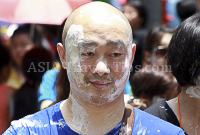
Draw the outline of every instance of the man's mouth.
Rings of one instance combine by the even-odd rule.
[[[104,89],[108,88],[111,83],[112,82],[105,82],[101,81],[103,82],[97,81],[90,81],[90,82],[95,88],[103,90]]]

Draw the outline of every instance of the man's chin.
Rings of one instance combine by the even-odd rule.
[[[108,101],[108,98],[101,98],[93,96],[94,97],[92,97],[89,99],[91,104],[98,106],[100,106],[108,103],[109,99]]]

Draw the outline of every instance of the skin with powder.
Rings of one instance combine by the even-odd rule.
[[[64,45],[58,43],[58,50],[62,62],[62,66],[67,69],[70,82],[70,90],[71,92],[69,97],[66,101],[62,102],[60,108],[66,122],[72,130],[82,134],[105,134],[117,125],[121,120],[123,116],[125,107],[123,100],[123,89],[128,79],[135,51],[135,44],[132,45],[131,29],[127,20],[121,12],[114,8],[110,8],[107,4],[100,3],[98,7],[90,5],[85,5],[84,8],[80,8],[72,13],[65,25],[63,40]],[[95,8],[100,8],[100,10],[94,9]],[[103,6],[104,10],[101,10]]]

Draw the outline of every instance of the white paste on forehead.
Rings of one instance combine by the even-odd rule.
[[[81,72],[80,60],[79,53],[78,43],[82,41],[81,40],[85,39],[84,38],[84,34],[82,25],[78,25],[72,24],[69,29],[67,33],[66,40],[65,38],[66,52],[66,59],[68,63],[67,66],[67,71],[69,78],[69,80],[73,83],[72,77],[74,80],[75,78],[76,84],[83,83],[83,79],[84,75]]]

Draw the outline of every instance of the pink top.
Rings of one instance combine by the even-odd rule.
[[[0,85],[0,134],[4,134],[3,133],[8,127],[10,125],[9,120],[9,114],[10,116],[9,112],[9,108],[8,104],[6,100],[9,100],[5,98],[9,98],[7,96],[9,90],[13,90],[8,87],[9,86],[4,85]]]

